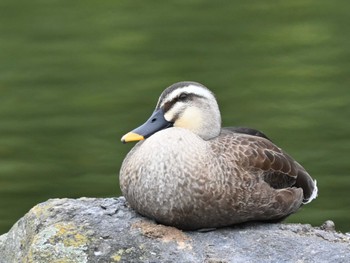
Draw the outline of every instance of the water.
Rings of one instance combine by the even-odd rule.
[[[303,222],[319,225],[327,219],[334,220],[339,231],[350,231],[349,195],[350,179],[349,149],[350,53],[349,16],[347,11],[350,3],[343,1],[251,1],[247,2],[179,1],[166,2],[160,1],[104,1],[100,3],[93,1],[18,1],[2,0],[0,4],[0,233],[4,233],[33,206],[50,198],[63,197],[77,198],[82,196],[107,197],[120,195],[117,175],[123,158],[133,145],[120,144],[120,137],[147,119],[163,89],[172,83],[183,80],[193,80],[203,83],[215,92],[221,108],[224,126],[250,126],[261,130],[302,164],[318,182],[320,195],[316,200],[289,218],[289,222]]]

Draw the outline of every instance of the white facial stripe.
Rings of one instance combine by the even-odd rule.
[[[171,101],[177,97],[182,93],[195,94],[209,99],[213,98],[213,96],[211,92],[205,88],[195,85],[188,85],[190,86],[185,86],[177,89],[172,92],[165,98],[160,106],[164,106],[165,102]]]

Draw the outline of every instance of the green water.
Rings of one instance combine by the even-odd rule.
[[[203,83],[216,93],[222,112],[224,125],[248,126],[260,129],[302,164],[319,183],[319,198],[289,218],[289,222],[306,222],[317,226],[328,219],[334,220],[338,230],[350,231],[349,169],[350,129],[350,52],[349,15],[350,1],[295,0],[291,1],[129,1],[119,0],[97,1],[39,0],[25,1],[1,0],[0,5],[0,233],[4,233],[35,204],[55,197],[108,197],[120,195],[117,175],[123,158],[132,146],[119,143],[121,136],[147,119],[153,108],[161,91],[167,86],[180,80],[193,80]]]

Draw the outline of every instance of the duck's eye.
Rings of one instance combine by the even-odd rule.
[[[188,98],[188,94],[186,93],[181,93],[178,98],[180,101],[186,100]]]

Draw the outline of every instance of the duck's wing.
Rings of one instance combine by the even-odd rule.
[[[229,129],[223,129],[222,135],[230,137],[230,132],[233,137],[235,146],[237,150],[238,157],[237,159],[242,167],[245,167],[246,170],[259,171],[265,182],[275,189],[279,189],[291,187],[303,188],[303,202],[308,203],[317,196],[317,188],[316,183],[302,166],[298,163],[290,156],[263,136],[247,133],[238,133]],[[252,129],[248,132],[255,131],[255,130]],[[231,133],[237,133],[234,135]]]
[[[231,132],[245,134],[255,136],[261,137],[271,141],[264,133],[258,130],[246,127],[225,127],[224,130],[231,131]]]

